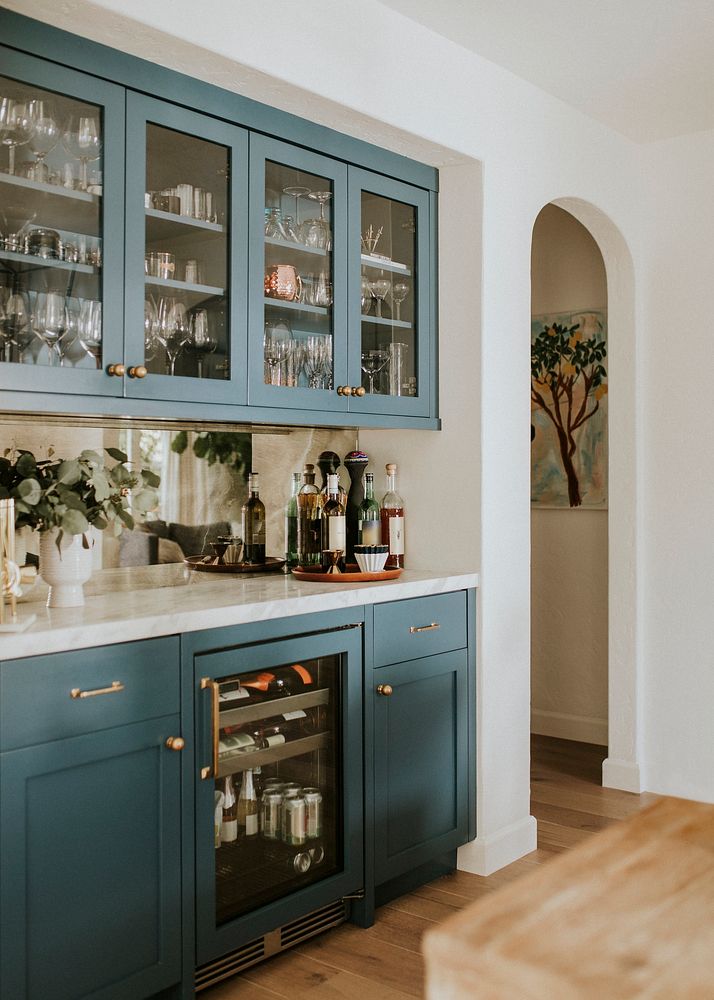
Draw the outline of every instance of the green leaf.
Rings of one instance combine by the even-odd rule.
[[[42,492],[39,484],[37,480],[33,478],[24,479],[17,485],[16,490],[17,495],[28,505],[33,506],[39,503],[42,496]]]
[[[74,485],[80,481],[82,477],[82,471],[78,460],[68,460],[61,462],[57,470],[57,474],[56,478],[58,483],[63,483],[69,486]]]
[[[36,470],[37,466],[36,460],[34,456],[31,452],[23,452],[18,459],[16,463],[16,469],[19,475],[24,478],[28,478],[33,476]]]
[[[139,514],[144,514],[152,510],[157,506],[158,500],[157,496],[154,490],[148,489],[138,491],[132,497],[132,506]]]
[[[128,461],[128,457],[125,453],[118,449],[114,448],[105,448],[106,452],[110,455],[110,457],[121,463],[125,463]]]
[[[106,530],[109,525],[109,522],[103,516],[99,515],[94,518],[92,523],[95,528],[102,531]]]
[[[131,530],[135,527],[135,522],[133,518],[129,513],[129,512],[122,508],[117,508],[116,511],[117,516],[124,525]]]
[[[110,481],[119,487],[132,487],[135,483],[135,476],[123,465],[117,463],[110,471],[109,475]]]
[[[74,491],[62,485],[59,485],[57,493],[59,501],[68,508],[78,510],[86,515],[87,506],[83,499]]]
[[[82,534],[87,531],[89,527],[89,523],[86,517],[80,511],[69,509],[62,515],[60,525],[62,529],[72,535]]]
[[[186,431],[181,431],[176,434],[171,443],[171,449],[174,453],[181,454],[185,451],[188,445],[188,436]]]
[[[149,469],[143,469],[141,475],[145,485],[149,487],[158,488],[161,481],[159,476]]]
[[[93,468],[103,468],[103,457],[94,451],[86,449],[82,451],[79,457],[79,460],[85,462]]]
[[[94,472],[90,481],[94,489],[97,502],[102,502],[110,497],[112,490],[108,478],[103,470],[97,469]]]

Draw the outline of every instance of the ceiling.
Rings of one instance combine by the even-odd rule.
[[[385,5],[503,67],[638,142],[647,142],[714,128],[714,0],[498,0],[380,0]]]

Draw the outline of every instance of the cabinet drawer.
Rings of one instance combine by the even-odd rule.
[[[376,667],[465,647],[467,643],[467,610],[466,591],[455,592],[376,605],[374,609],[374,663]]]
[[[0,751],[71,737],[179,712],[180,705],[179,666],[179,637],[169,637],[9,661],[0,665]]]

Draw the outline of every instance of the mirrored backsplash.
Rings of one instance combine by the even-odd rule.
[[[342,458],[356,446],[355,430],[323,429],[231,429],[223,425],[209,429],[177,425],[171,430],[133,420],[93,425],[87,421],[48,424],[36,415],[29,417],[0,415],[0,455],[10,459],[18,451],[31,451],[38,461],[48,458],[74,459],[86,448],[103,454],[109,467],[115,463],[104,449],[117,449],[127,454],[131,469],[149,468],[160,477],[157,507],[132,531],[125,528],[117,539],[109,531],[95,532],[94,569],[182,562],[184,556],[201,554],[208,534],[241,534],[241,508],[247,496],[248,474],[253,471],[260,474],[260,495],[266,507],[266,554],[282,558],[285,550],[284,511],[290,496],[292,472],[301,472],[306,462],[316,464],[320,452],[331,449]],[[25,529],[23,539],[29,553],[38,553],[38,535]],[[344,466],[339,469],[342,484],[347,488],[350,481]]]

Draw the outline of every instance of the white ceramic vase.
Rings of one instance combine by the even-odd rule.
[[[59,551],[56,543],[58,528],[42,533],[40,540],[40,575],[50,587],[46,605],[51,608],[78,607],[85,604],[83,585],[92,576],[92,555],[93,537],[87,532],[91,548],[83,548],[81,534],[72,536],[64,533],[60,545]]]

